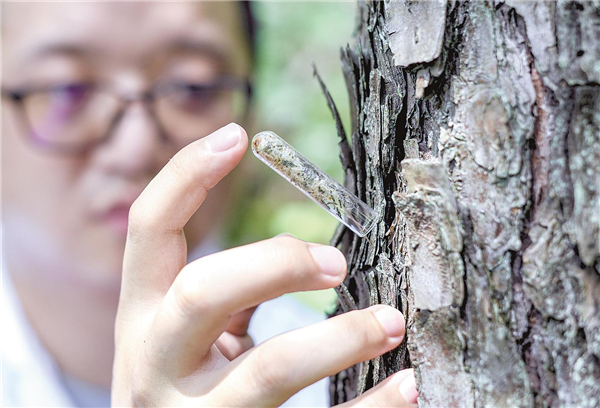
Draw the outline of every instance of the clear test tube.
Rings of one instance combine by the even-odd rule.
[[[326,210],[360,237],[364,237],[374,226],[378,220],[378,215],[375,210],[370,207],[312,163],[277,135],[269,131],[264,131],[255,135],[252,141],[252,150],[258,158]]]

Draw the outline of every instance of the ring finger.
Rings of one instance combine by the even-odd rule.
[[[254,348],[224,368],[226,377],[215,390],[215,395],[233,406],[276,406],[281,404],[298,391],[319,380],[360,362],[374,358],[396,347],[404,338],[405,324],[402,314],[397,310],[388,306],[378,305],[366,309],[347,313],[310,326],[280,335]],[[234,388],[240,390],[234,395],[229,391]],[[236,400],[236,395],[244,395],[243,400]]]

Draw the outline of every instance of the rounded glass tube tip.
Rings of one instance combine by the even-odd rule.
[[[320,169],[272,131],[263,131],[254,136],[252,142],[252,150],[255,155],[268,166],[322,207],[360,237],[364,237],[375,225],[378,219],[377,212]]]

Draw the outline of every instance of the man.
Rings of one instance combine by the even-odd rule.
[[[242,119],[251,65],[251,48],[239,2],[192,3],[2,3],[3,11],[3,276],[9,289],[3,296],[12,306],[2,323],[11,322],[13,341],[3,334],[4,390],[8,404],[99,405],[112,385],[113,405],[278,405],[309,384],[361,360],[372,358],[396,346],[404,335],[404,322],[399,312],[383,307],[352,313],[274,339],[254,348],[246,330],[255,305],[291,291],[335,287],[347,272],[344,258],[336,249],[282,237],[200,258],[186,266],[187,249],[202,248],[223,217],[229,188],[225,175],[240,161],[247,146],[247,135],[240,126],[226,123]],[[356,402],[365,405],[398,405],[416,398],[411,372],[404,372],[392,377]],[[47,380],[51,383],[43,396],[30,385]]]

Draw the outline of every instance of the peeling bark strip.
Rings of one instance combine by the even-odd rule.
[[[419,404],[426,407],[545,406],[595,407],[600,405],[600,4],[592,2],[466,1],[360,1],[355,45],[341,50],[341,60],[351,101],[352,125],[349,144],[332,99],[327,100],[336,120],[347,187],[385,216],[364,240],[340,226],[331,242],[347,255],[350,274],[338,290],[340,301],[336,314],[382,302],[399,308],[407,318],[407,339],[398,349],[332,377],[331,404],[346,402],[403,367],[415,366],[420,394]]]

